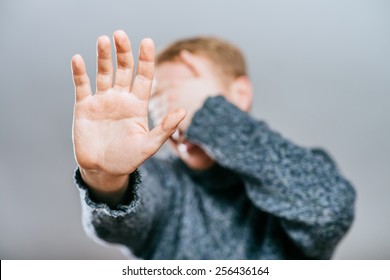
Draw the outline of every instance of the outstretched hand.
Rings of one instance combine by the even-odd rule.
[[[150,131],[148,125],[148,106],[154,72],[154,45],[151,39],[142,40],[139,53],[139,61],[134,82],[133,77],[134,61],[130,41],[124,31],[118,30],[114,34],[117,67],[114,80],[114,69],[111,54],[111,45],[109,37],[105,36],[99,37],[97,43],[97,66],[96,93],[93,95],[83,59],[80,55],[75,55],[72,59],[72,66],[76,97],[74,109],[73,130],[73,140],[75,157],[84,179],[96,189],[102,191],[118,191],[119,185],[111,184],[115,179],[127,177],[131,173],[148,158],[154,154],[176,129],[186,114],[185,110],[179,109],[164,117],[160,124]]]

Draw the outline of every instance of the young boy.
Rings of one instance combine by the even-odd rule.
[[[78,166],[75,177],[82,198],[84,226],[88,234],[106,242],[122,244],[137,257],[147,259],[328,259],[351,225],[354,214],[355,191],[349,182],[343,178],[330,158],[323,150],[299,147],[272,130],[262,121],[255,120],[248,114],[252,101],[252,87],[246,72],[243,56],[237,48],[228,43],[215,38],[195,38],[177,42],[169,46],[158,55],[154,74],[154,44],[149,38],[141,42],[138,68],[133,82],[132,76],[134,64],[130,42],[124,31],[115,31],[114,36],[117,65],[114,79],[110,38],[103,36],[98,38],[97,89],[93,96],[83,60],[78,54],[73,57],[72,64],[76,95],[74,114],[73,136],[75,156]],[[165,160],[151,157],[167,139],[177,156]],[[150,131],[148,125],[148,106],[151,93],[151,114],[157,126]]]

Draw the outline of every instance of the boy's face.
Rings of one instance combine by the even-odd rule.
[[[177,131],[168,141],[173,150],[186,164],[189,168],[201,170],[210,168],[214,163],[213,159],[206,154],[200,147],[190,142],[184,138],[184,132],[190,124],[194,113],[200,108],[207,97],[223,93],[227,90],[211,66],[211,63],[205,58],[191,54],[189,64],[186,59],[173,62],[165,62],[155,68],[155,80],[150,101],[151,116],[155,124],[159,124],[164,116],[168,113],[178,108],[184,108],[187,112],[187,116],[179,126]]]

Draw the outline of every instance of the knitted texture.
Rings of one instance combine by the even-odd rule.
[[[99,241],[121,244],[138,258],[149,259],[330,259],[338,243],[350,228],[354,215],[355,191],[349,182],[342,176],[329,156],[322,149],[308,149],[300,147],[273,131],[263,121],[258,121],[228,102],[221,96],[209,97],[196,113],[186,135],[188,140],[199,145],[218,163],[207,171],[192,171],[178,158],[161,159],[153,157],[144,162],[130,177],[126,202],[115,209],[92,199],[78,169],[75,176],[81,197],[84,228],[89,235]]]

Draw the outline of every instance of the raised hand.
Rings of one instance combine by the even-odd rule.
[[[76,95],[73,124],[73,140],[75,157],[80,169],[83,178],[90,187],[100,194],[119,193],[123,192],[129,175],[148,158],[154,154],[176,129],[186,113],[183,109],[179,109],[166,116],[159,125],[150,131],[148,125],[148,106],[154,72],[154,45],[152,39],[144,39],[141,43],[139,55],[139,61],[134,82],[132,78],[134,66],[131,44],[125,32],[119,30],[114,33],[117,67],[114,80],[114,71],[111,54],[111,46],[110,39],[106,36],[99,37],[97,43],[97,69],[96,92],[93,96],[84,61],[80,55],[75,55],[72,59],[72,66]]]

